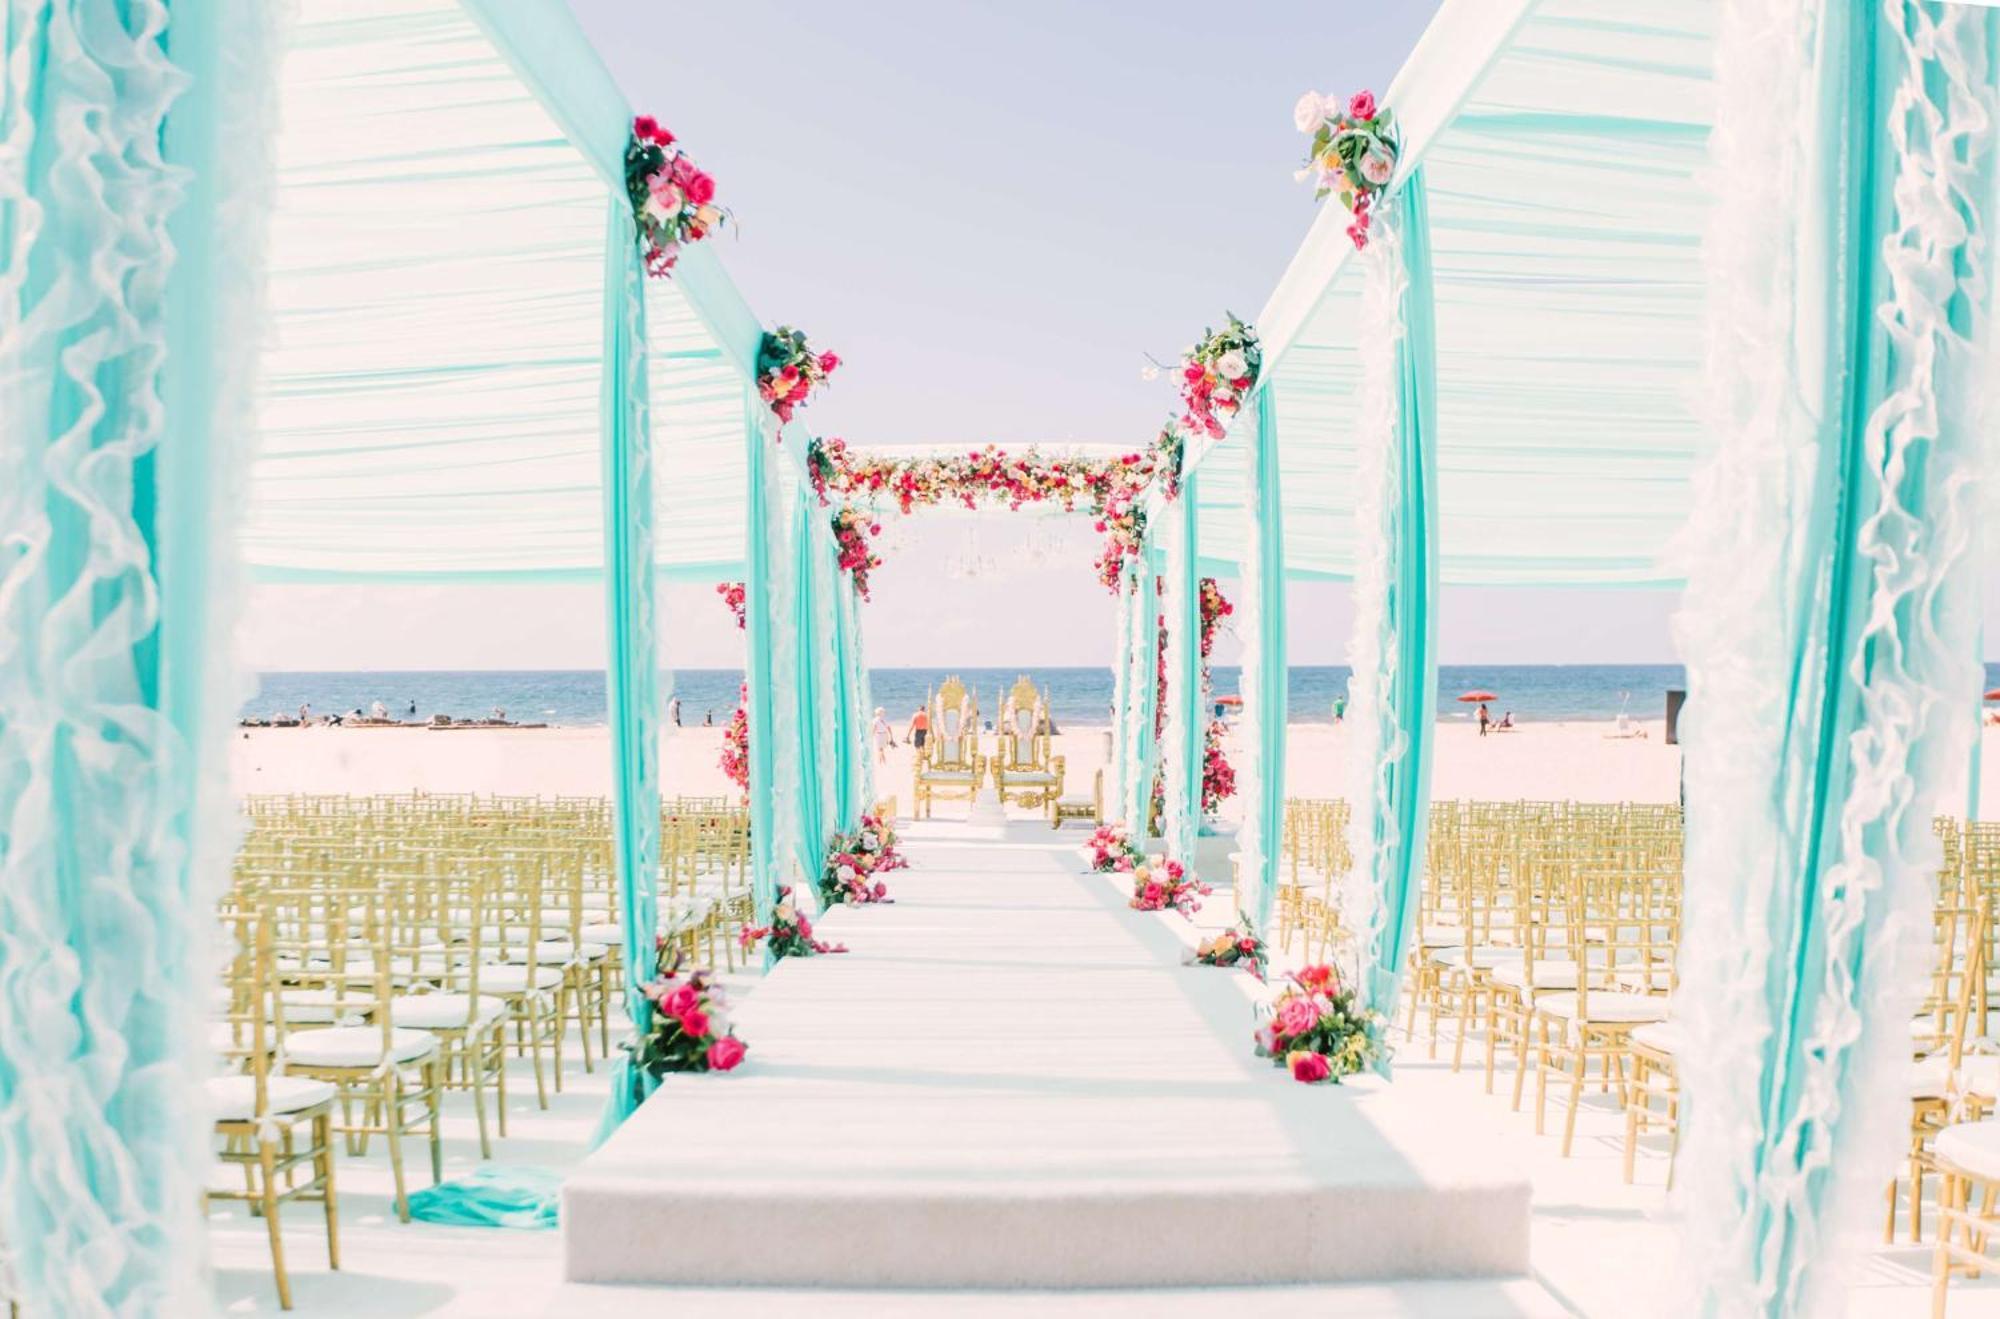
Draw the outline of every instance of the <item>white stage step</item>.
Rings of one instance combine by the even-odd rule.
[[[1515,1276],[1528,1271],[1529,1186],[1514,1168],[1448,1132],[1397,1123],[1395,1088],[1372,1079],[1338,1088],[1300,1086],[1250,1053],[1252,1020],[1241,974],[1179,965],[1184,945],[1164,916],[1132,912],[1105,878],[1082,874],[1075,838],[1020,823],[1000,842],[969,838],[946,823],[910,830],[917,869],[895,876],[896,906],[833,913],[824,929],[854,952],[782,964],[737,1013],[751,1058],[737,1074],[674,1077],[564,1185],[565,1276],[576,1283],[922,1288],[1174,1287]]]

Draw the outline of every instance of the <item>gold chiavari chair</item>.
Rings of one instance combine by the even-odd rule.
[[[1917,1036],[1916,1059],[1909,1077],[1911,1112],[1907,1153],[1910,1240],[1921,1241],[1923,1189],[1927,1173],[1938,1170],[1932,1147],[1938,1132],[1954,1123],[1978,1120],[1992,1109],[2000,1092],[2000,1058],[1979,1051],[1983,1042],[1978,1032],[1984,1019],[1991,908],[1987,901],[1957,890],[1935,908],[1930,1003],[1944,1005],[1919,1020],[1919,1031],[1934,1026],[1936,1033]],[[1901,1178],[1889,1183],[1885,1241],[1893,1241]]]
[[[1679,926],[1679,875],[1646,868],[1628,869],[1615,858],[1609,869],[1582,869],[1569,889],[1567,940],[1576,968],[1576,989],[1544,996],[1535,1003],[1536,1051],[1536,1130],[1542,1133],[1550,1074],[1565,1074],[1569,1082],[1562,1146],[1565,1158],[1571,1152],[1580,1097],[1594,1060],[1602,1086],[1623,1085],[1629,1069],[1629,1035],[1636,1026],[1668,1020]]]
[[[269,919],[254,907],[224,914],[224,930],[234,938],[227,983],[228,1004],[220,1033],[223,1056],[233,1071],[206,1081],[206,1095],[222,1143],[219,1159],[242,1170],[245,1186],[240,1190],[210,1188],[207,1198],[242,1201],[254,1205],[266,1224],[280,1308],[293,1308],[284,1252],[279,1206],[293,1200],[320,1200],[324,1210],[329,1267],[339,1269],[338,1213],[331,1131],[336,1088],[324,1081],[288,1074],[282,1066],[274,1066],[273,969]]]
[[[441,1178],[441,1054],[438,1039],[426,1032],[393,1025],[394,969],[389,950],[388,925],[378,891],[337,884],[267,894],[274,917],[274,951],[291,968],[275,986],[272,1018],[276,1025],[278,1055],[288,1073],[331,1083],[338,1094],[342,1115],[336,1126],[360,1152],[370,1134],[384,1135],[394,1176],[397,1217],[409,1221],[402,1141],[414,1132],[428,1139],[433,1183]],[[333,1024],[292,1026],[294,1020],[319,1021],[330,1013]]]

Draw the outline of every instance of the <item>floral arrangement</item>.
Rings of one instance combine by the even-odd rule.
[[[1208,660],[1212,653],[1214,642],[1222,620],[1234,613],[1233,604],[1223,595],[1215,577],[1202,577],[1199,584],[1200,653],[1203,660]]]
[[[1133,894],[1129,904],[1134,910],[1151,911],[1175,910],[1185,917],[1190,917],[1201,908],[1199,899],[1212,893],[1210,886],[1187,876],[1181,863],[1170,859],[1156,864],[1140,864],[1133,869]]]
[[[907,863],[896,850],[893,829],[875,816],[865,814],[853,835],[836,834],[829,846],[828,853],[818,884],[820,898],[824,907],[843,903],[857,905],[890,902],[886,885],[878,876],[889,871],[906,867]]]
[[[746,926],[739,935],[740,945],[748,951],[760,940],[768,940],[769,951],[775,959],[847,952],[845,945],[825,943],[814,936],[812,923],[806,914],[798,910],[793,900],[791,886],[781,886],[777,892],[777,900],[769,926]]]
[[[749,750],[749,733],[747,719],[747,684],[739,686],[739,701],[725,730],[718,764],[723,772],[748,797],[750,777]]]
[[[723,598],[726,605],[732,610],[739,630],[744,630],[746,626],[746,607],[747,601],[746,584],[742,582],[726,582],[717,584],[716,590]]]
[[[1153,469],[1165,498],[1170,501],[1179,498],[1185,451],[1185,437],[1175,423],[1169,422],[1161,430],[1153,442],[1150,455]]]
[[[1127,560],[1136,560],[1143,550],[1146,517],[1135,495],[1120,492],[1102,509],[1094,527],[1108,538],[1095,564],[1098,581],[1115,594],[1121,589]]]
[[[1298,172],[1299,180],[1316,179],[1316,200],[1335,192],[1352,215],[1347,234],[1357,250],[1366,247],[1372,212],[1394,175],[1400,148],[1391,110],[1378,106],[1372,91],[1362,90],[1343,103],[1309,90],[1295,106],[1295,123],[1299,131],[1313,134],[1305,167]]]
[[[845,441],[837,437],[822,438],[814,435],[808,443],[806,455],[807,474],[820,506],[829,507],[828,491],[840,480],[843,468],[848,461]]]
[[[860,818],[855,841],[857,850],[875,855],[872,870],[876,873],[908,868],[908,862],[897,849],[898,838],[892,823],[886,816],[865,812]]]
[[[1237,928],[1220,932],[1198,945],[1194,960],[1197,964],[1227,968],[1239,966],[1247,967],[1260,981],[1266,977],[1267,951],[1265,944],[1254,932],[1246,920],[1239,920]]]
[[[1086,853],[1091,859],[1092,869],[1097,872],[1132,871],[1143,862],[1143,855],[1132,843],[1126,830],[1121,825],[1108,823],[1099,826],[1084,845]]]
[[[1045,455],[1035,448],[1013,453],[992,445],[960,455],[909,458],[857,455],[840,439],[831,439],[808,445],[807,474],[823,507],[838,495],[877,505],[892,499],[903,514],[953,501],[975,509],[990,501],[1016,511],[1028,503],[1056,503],[1068,512],[1087,507],[1099,520],[1099,530],[1110,538],[1097,563],[1099,578],[1112,590],[1121,577],[1124,559],[1137,555],[1145,526],[1136,502],[1160,469],[1158,453],[1131,453],[1108,458]]]
[[[728,1072],[740,1064],[748,1049],[735,1035],[727,1018],[723,992],[704,971],[694,971],[684,980],[672,969],[662,969],[661,978],[643,986],[641,991],[653,1006],[652,1024],[633,1054],[637,1065],[657,1077],[669,1072]]]
[[[716,189],[713,178],[699,169],[677,144],[674,135],[650,116],[635,117],[624,160],[626,188],[638,231],[646,245],[645,260],[649,276],[668,278],[682,245],[699,241],[718,228],[729,215],[713,203]]]
[[[764,333],[758,356],[757,385],[760,396],[782,422],[790,422],[795,409],[805,404],[813,390],[822,385],[840,364],[840,359],[832,352],[815,354],[810,348],[803,332],[781,325],[777,330]]]
[[[1054,502],[1070,512],[1081,506],[1099,508],[1119,491],[1137,494],[1152,478],[1155,466],[1146,454],[1131,453],[1108,458],[1045,455],[1034,446],[1014,453],[991,445],[962,454],[908,458],[854,454],[838,439],[823,444],[826,488],[834,493],[877,501],[893,498],[902,514],[955,501],[973,509],[990,500],[1016,510],[1029,503]]]
[[[869,574],[884,562],[871,548],[870,539],[880,533],[880,526],[866,510],[847,505],[833,515],[831,523],[836,543],[839,568],[850,574],[856,591],[864,601],[869,599]]]
[[[1204,741],[1202,781],[1202,810],[1204,814],[1212,814],[1224,800],[1236,793],[1236,779],[1233,768],[1222,749],[1224,729],[1220,721],[1211,720],[1207,728]]]
[[[1224,434],[1223,418],[1235,416],[1255,386],[1261,369],[1261,345],[1254,331],[1231,313],[1223,330],[1205,331],[1202,339],[1184,354],[1181,373],[1182,423],[1191,430],[1219,440]]]
[[[1296,973],[1271,1006],[1271,1019],[1257,1029],[1254,1037],[1257,1055],[1289,1069],[1294,1079],[1306,1083],[1339,1082],[1343,1077],[1361,1072],[1384,1055],[1383,1019],[1359,1006],[1331,965],[1311,965]]]

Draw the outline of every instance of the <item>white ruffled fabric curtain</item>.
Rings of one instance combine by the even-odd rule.
[[[1164,777],[1164,834],[1166,854],[1192,869],[1200,816],[1200,771],[1196,764],[1203,753],[1203,694],[1201,688],[1199,579],[1196,564],[1197,545],[1193,490],[1184,490],[1178,500],[1163,506],[1166,590],[1161,604],[1169,623],[1166,658],[1168,706],[1160,758]]]
[[[1857,6],[1816,0],[1731,0],[1716,49],[1719,102],[1730,108],[1711,141],[1707,414],[1721,447],[1702,477],[1686,547],[1689,588],[1677,626],[1691,690],[1683,721],[1688,809],[1684,933],[1675,1016],[1701,1045],[1681,1060],[1687,1122],[1679,1168],[1685,1268],[1693,1308],[1712,1314],[1821,1313],[1838,1306],[1848,1232],[1868,1231],[1907,1128],[1908,1029],[1930,948],[1930,877],[1940,860],[1930,818],[1965,761],[1976,724],[1978,397],[1987,380],[1985,241],[1992,196],[1994,12],[1985,8],[1888,0]]]
[[[1360,370],[1355,441],[1355,574],[1352,586],[1353,621],[1349,644],[1348,766],[1351,868],[1343,880],[1342,921],[1355,935],[1360,985],[1366,985],[1377,968],[1374,952],[1384,935],[1388,911],[1380,885],[1379,869],[1397,855],[1400,845],[1391,795],[1392,768],[1408,753],[1410,737],[1388,695],[1400,649],[1396,615],[1390,610],[1391,562],[1398,521],[1400,473],[1396,457],[1397,406],[1396,367],[1406,281],[1400,259],[1400,237],[1393,213],[1386,208],[1360,258],[1363,269],[1357,348]]]
[[[0,28],[0,350],[0,713],[0,1241],[12,1244],[13,1290],[30,1314],[195,1314],[209,1308],[199,1195],[210,1162],[209,1120],[199,1081],[213,1064],[199,1019],[213,967],[209,931],[236,834],[221,739],[242,692],[230,644],[238,595],[233,528],[249,448],[255,347],[262,335],[265,207],[271,188],[268,125],[287,5],[58,2],[14,7]]]

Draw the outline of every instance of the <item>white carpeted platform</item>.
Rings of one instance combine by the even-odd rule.
[[[1081,874],[1076,834],[1021,822],[1000,831],[938,823],[909,829],[913,870],[895,877],[896,906],[833,913],[824,924],[852,953],[781,964],[738,1011],[750,1060],[734,1075],[674,1077],[564,1185],[565,1276],[574,1283],[736,1284],[758,1286],[1035,1288],[1233,1285],[1521,1275],[1528,1270],[1529,1185],[1516,1168],[1452,1132],[1397,1121],[1395,1088],[1371,1079],[1339,1088],[1300,1086],[1251,1054],[1250,980],[1241,974],[1184,966],[1176,917],[1132,912],[1105,878]]]

